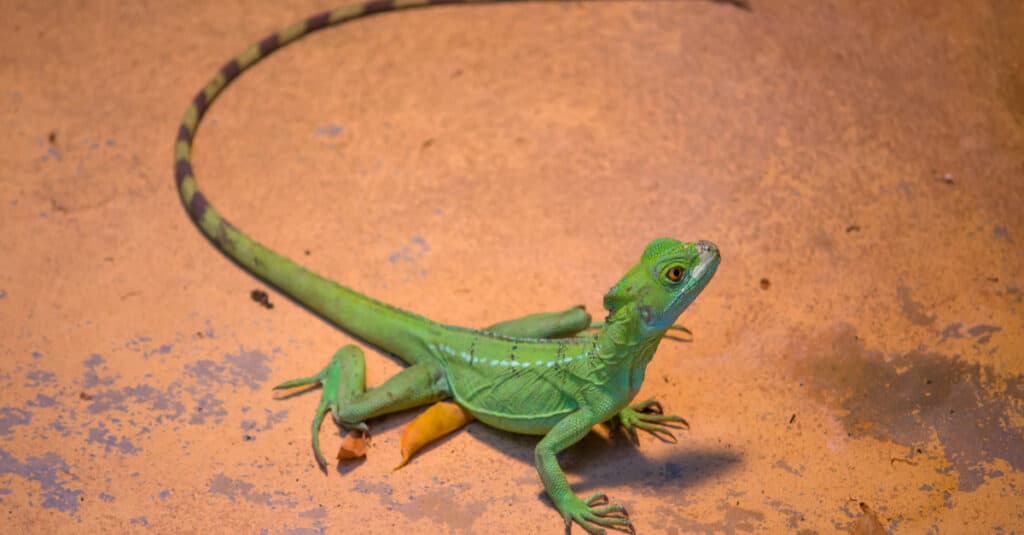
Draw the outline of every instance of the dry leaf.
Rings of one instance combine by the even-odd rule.
[[[351,430],[343,439],[337,455],[338,461],[343,461],[357,459],[364,457],[367,451],[369,435],[363,431]]]
[[[406,464],[416,452],[431,443],[443,437],[473,421],[474,417],[467,411],[457,404],[452,402],[439,402],[426,410],[404,428],[400,443],[402,459],[396,470]]]

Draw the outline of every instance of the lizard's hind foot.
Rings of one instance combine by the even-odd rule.
[[[365,391],[365,363],[362,350],[355,346],[349,345],[338,350],[328,364],[315,375],[286,381],[274,387],[274,391],[318,384],[322,386],[322,394],[312,422],[311,430],[312,448],[317,462],[322,471],[327,472],[327,461],[321,451],[319,440],[319,430],[325,415],[330,411],[336,424],[347,429],[357,429],[365,433],[368,429],[365,423],[361,422],[356,423],[344,422],[341,418],[343,403],[348,403]]]

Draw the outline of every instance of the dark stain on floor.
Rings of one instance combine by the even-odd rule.
[[[29,505],[31,506],[37,503],[44,509],[52,509],[73,514],[77,512],[85,491],[79,488],[78,478],[71,473],[71,468],[65,459],[53,452],[47,452],[39,456],[29,456],[23,462],[4,449],[0,449],[0,475],[16,475],[33,482],[36,487],[28,491]],[[11,494],[10,489],[0,489],[0,494]]]
[[[257,490],[256,485],[248,481],[229,477],[222,473],[218,473],[210,482],[208,490],[209,494],[216,494],[226,496],[233,502],[244,501],[258,505],[269,507],[282,506],[293,508],[298,505],[298,500],[285,492],[278,490]]]
[[[1024,416],[1024,378],[997,376],[991,367],[975,364],[937,352],[912,351],[904,354],[890,355],[866,348],[852,326],[843,324],[810,345],[821,353],[797,364],[796,373],[817,400],[843,411],[839,418],[851,437],[869,436],[916,448],[925,448],[933,436],[937,438],[952,469],[958,471],[960,490],[972,491],[982,484],[986,476],[999,477],[999,471],[987,472],[986,464],[1001,458],[1018,471],[1024,470],[1024,429],[1013,425]],[[990,336],[992,329],[981,329],[976,332],[967,331],[970,336]]]
[[[445,524],[451,533],[475,533],[474,523],[488,508],[488,502],[469,500],[459,497],[468,486],[456,484],[450,485],[435,477],[432,484],[421,486],[421,493],[409,495],[406,501],[396,499],[394,489],[388,483],[381,481],[356,480],[352,490],[367,495],[376,495],[388,509],[397,511],[414,521],[425,518]]]
[[[219,360],[200,360],[185,364],[181,372],[166,385],[138,383],[125,385],[115,365],[124,362],[124,354],[117,354],[109,363],[106,357],[92,352],[79,370],[66,369],[56,372],[35,368],[24,371],[25,386],[36,390],[35,397],[16,405],[0,406],[0,440],[17,444],[31,432],[41,441],[81,441],[79,456],[66,458],[55,451],[38,451],[19,457],[19,448],[0,449],[0,504],[8,494],[23,494],[31,505],[75,515],[86,498],[77,474],[89,471],[81,466],[99,457],[147,455],[152,425],[185,423],[208,426],[219,424],[230,415],[224,399],[240,390],[259,391],[268,378],[272,357],[260,350],[243,350],[226,354]],[[295,500],[282,498],[276,493],[257,493],[252,484],[220,475],[210,484],[210,492],[273,506],[281,504],[294,508]],[[262,428],[255,414],[250,415],[251,433],[268,430],[287,415],[287,410],[272,411],[265,408]],[[153,353],[133,342],[127,345],[144,360]],[[156,352],[169,354],[174,345],[162,343]],[[108,503],[114,499],[112,494],[102,493],[100,502]],[[33,366],[45,366],[47,361],[33,361]],[[27,488],[16,478],[33,483]],[[160,383],[147,374],[143,380]]]
[[[727,498],[719,503],[716,508],[719,512],[715,521],[706,517],[694,518],[680,515],[670,507],[662,506],[658,508],[659,516],[664,519],[666,533],[692,533],[710,535],[721,533],[755,533],[764,531],[765,514],[759,511],[742,507],[731,499]]]
[[[932,324],[937,318],[937,316],[927,314],[925,305],[913,300],[911,294],[911,289],[907,287],[898,287],[897,292],[898,298],[900,302],[902,311],[905,317],[915,324],[925,326]]]

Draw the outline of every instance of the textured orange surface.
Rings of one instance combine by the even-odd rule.
[[[1024,486],[1024,252],[1024,8],[1017,2],[754,0],[753,12],[699,1],[488,5],[389,14],[325,30],[279,52],[244,76],[214,104],[197,137],[196,174],[208,197],[232,222],[279,251],[372,296],[445,322],[477,326],[579,303],[599,312],[602,294],[656,236],[713,240],[724,253],[720,273],[682,321],[695,332],[692,342],[663,342],[642,392],[692,423],[677,445],[596,432],[560,457],[578,493],[604,491],[628,507],[641,533],[833,533],[853,530],[865,503],[895,533],[1020,532]],[[371,422],[373,441],[366,460],[321,474],[313,462],[307,431],[318,393],[275,401],[270,386],[318,370],[348,337],[272,291],[270,310],[250,300],[250,290],[265,287],[221,256],[190,224],[173,188],[172,144],[181,114],[196,90],[230,57],[269,32],[330,6],[310,0],[279,2],[22,3],[5,8],[0,61],[0,508],[9,532],[304,533],[561,533],[532,464],[534,439],[473,425],[426,450],[398,472],[399,434],[414,411]],[[399,368],[395,361],[370,351],[367,381],[376,385]],[[328,422],[321,435],[329,455],[341,439]]]

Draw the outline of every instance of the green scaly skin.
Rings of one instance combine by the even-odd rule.
[[[368,14],[438,3],[469,3],[488,0],[387,0],[347,6],[308,18],[262,40],[227,63],[197,95],[183,118],[175,147],[175,174],[181,198],[194,222],[215,245],[237,263],[354,336],[402,359],[410,366],[373,389],[366,390],[363,352],[355,346],[342,347],[319,374],[286,382],[276,388],[319,383],[323,386],[322,400],[313,421],[313,451],[322,469],[327,465],[318,445],[317,430],[327,411],[341,427],[363,429],[370,418],[451,398],[487,425],[512,432],[543,435],[536,448],[536,466],[548,494],[569,529],[574,521],[591,533],[604,533],[604,527],[633,533],[633,526],[624,508],[598,493],[582,500],[572,492],[555,455],[580,440],[596,424],[614,420],[635,437],[637,429],[672,437],[667,428],[686,423],[680,417],[662,415],[660,405],[652,400],[629,405],[641,386],[646,368],[665,332],[711,280],[720,260],[717,247],[706,241],[688,243],[666,238],[654,240],[645,249],[640,260],[603,298],[608,317],[595,334],[584,335],[591,327],[591,317],[581,307],[504,322],[482,330],[443,325],[377,301],[316,274],[253,240],[224,219],[197,188],[191,159],[192,143],[200,119],[217,95],[242,72],[277,49],[313,31]]]

